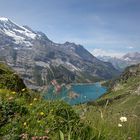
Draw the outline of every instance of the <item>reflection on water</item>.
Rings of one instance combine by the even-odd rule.
[[[46,92],[44,95],[46,99],[54,100],[57,99],[61,99],[67,102],[72,105],[82,103],[93,100],[97,99],[98,97],[105,93],[107,89],[105,89],[107,88],[102,86],[98,83],[94,83],[96,84],[79,84],[71,85],[71,88],[68,90],[65,86],[63,87],[62,88],[61,92],[57,93],[55,92],[55,88],[52,86],[51,85],[46,95]]]

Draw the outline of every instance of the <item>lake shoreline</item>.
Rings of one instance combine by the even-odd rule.
[[[102,86],[102,83],[103,85],[106,81],[104,79],[103,81],[99,81],[92,83],[72,83],[68,85],[93,85],[98,83],[99,84]]]
[[[93,83],[73,83],[66,86],[65,86],[61,92],[62,93],[57,94],[57,96],[53,96],[54,92],[53,88],[51,89],[50,89],[48,97],[46,95],[46,98],[58,99],[62,99],[72,105],[79,104],[80,102],[80,104],[95,100],[100,97],[100,96],[106,92],[106,87],[102,86],[101,86],[100,82],[97,82]]]
[[[93,85],[101,82],[96,82],[94,83],[72,83],[68,85]]]

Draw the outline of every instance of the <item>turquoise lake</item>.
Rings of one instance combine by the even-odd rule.
[[[55,100],[56,99],[61,99],[72,105],[77,104],[83,103],[94,100],[98,98],[102,95],[107,91],[107,88],[102,86],[98,83],[93,83],[95,84],[79,84],[71,85],[71,87],[69,91],[73,92],[78,94],[78,97],[73,99],[71,99],[68,95],[68,90],[64,87],[60,93],[56,94],[54,94],[54,87],[50,87],[49,90],[48,94],[44,94],[44,97],[47,99]]]

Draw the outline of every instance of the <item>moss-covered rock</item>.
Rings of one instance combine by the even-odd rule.
[[[14,91],[20,91],[25,88],[26,88],[26,87],[22,79],[15,73],[14,74],[14,70],[13,72],[9,67],[2,63],[0,63],[0,88],[13,90]]]

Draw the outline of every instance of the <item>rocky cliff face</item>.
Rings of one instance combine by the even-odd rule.
[[[26,26],[23,27],[16,24],[6,18],[0,18],[0,60],[5,62],[19,73],[23,78],[26,84],[32,88],[38,88],[38,86],[42,86],[54,79],[58,80],[58,81],[67,83],[75,81],[76,82],[92,82],[101,79],[109,79],[118,74],[118,71],[109,63],[103,62],[99,60],[87,51],[83,46],[68,42],[61,44],[55,43],[48,39],[48,38],[45,34],[40,32],[36,32]]]
[[[138,85],[137,86],[138,89],[140,86],[140,62],[139,64],[130,66],[125,69],[124,71],[116,80],[112,81],[112,83],[110,85],[111,89],[110,87],[110,90],[115,91],[122,90],[120,89],[125,89],[123,85],[130,83],[129,86],[132,88],[131,86],[134,84]],[[135,81],[137,82],[134,82]]]
[[[130,66],[125,69],[125,70],[121,75],[119,80],[122,80],[124,82],[128,80],[129,78],[134,77],[139,77],[140,79],[140,62],[139,64]]]

